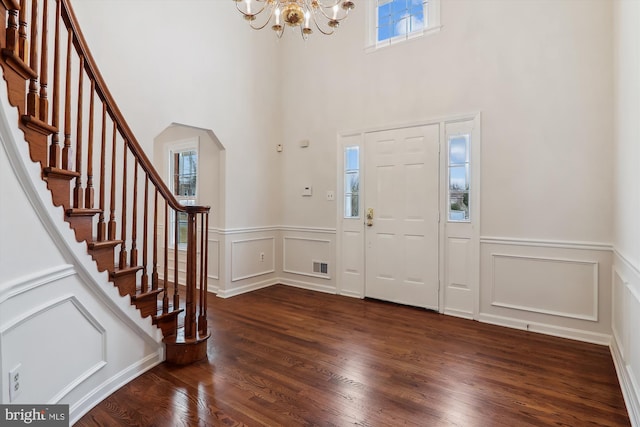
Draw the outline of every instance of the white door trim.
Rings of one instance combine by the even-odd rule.
[[[338,294],[360,298],[364,298],[365,287],[364,264],[365,239],[364,232],[365,225],[363,196],[365,192],[363,179],[360,184],[360,198],[359,209],[361,216],[357,219],[344,219],[344,147],[357,145],[360,149],[360,172],[362,177],[366,172],[364,163],[365,153],[364,134],[372,132],[408,128],[436,124],[440,124],[440,188],[439,259],[439,270],[438,274],[440,279],[439,312],[444,313],[446,305],[446,296],[444,291],[446,240],[446,200],[448,196],[447,185],[446,125],[459,122],[474,121],[474,140],[472,144],[472,165],[473,199],[477,201],[473,207],[473,253],[469,272],[473,286],[473,298],[472,317],[477,318],[479,307],[479,273],[480,199],[480,112],[439,117],[413,122],[385,125],[338,132],[337,139],[337,157],[336,249],[336,286]],[[349,251],[345,251],[345,232],[350,234],[349,238],[353,239],[359,232],[361,240],[358,245],[350,244]],[[359,254],[352,254],[352,250],[360,250]],[[346,261],[347,252],[349,252],[350,261]],[[345,272],[348,263],[350,268],[350,272]],[[448,314],[456,315],[455,311]],[[350,222],[345,227],[345,221]]]

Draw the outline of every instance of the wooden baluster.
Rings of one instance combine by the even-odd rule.
[[[49,166],[53,168],[58,168],[61,166],[60,161],[61,151],[59,143],[59,103],[60,81],[60,28],[61,0],[56,0],[55,30],[54,41],[54,63],[53,78],[54,82],[53,93],[52,120],[52,124],[56,129],[52,136],[49,155]]]
[[[138,216],[137,212],[138,206],[138,161],[137,157],[133,157],[135,161],[134,166],[133,191],[133,197],[132,228],[130,260],[130,266],[138,266],[137,234],[137,228]]]
[[[117,126],[114,120],[113,125],[112,147],[111,162],[111,175],[110,198],[110,219],[108,225],[108,240],[112,241],[116,239],[116,227],[117,227],[115,214],[116,206],[116,158]]]
[[[64,144],[62,152],[62,169],[69,170],[73,170],[72,163],[71,134],[71,58],[72,52],[73,32],[68,31],[66,68],[65,85],[65,117]]]
[[[121,269],[126,267],[127,256],[126,245],[126,234],[127,224],[126,220],[127,214],[127,156],[128,152],[127,147],[128,144],[125,138],[123,146],[123,168],[122,173],[123,177],[122,188],[122,203],[121,226],[121,237],[122,241],[119,259],[119,266]]]
[[[165,198],[165,205],[164,228],[164,251],[163,274],[163,285],[164,289],[163,304],[163,313],[168,313],[169,304],[168,291],[169,291],[167,283],[168,283],[168,246],[169,224],[169,214],[168,216],[169,206],[167,201]]]
[[[203,214],[204,218],[201,235],[201,254],[201,265],[200,304],[198,324],[198,329],[203,336],[206,332],[208,327],[207,322],[207,303],[208,281],[208,238],[209,212]]]
[[[16,54],[18,54],[19,35],[18,34],[18,9],[11,9],[8,13],[8,18],[6,36],[6,47]]]
[[[196,290],[199,290],[199,294],[197,295],[198,303],[198,313],[200,317],[203,310],[202,305],[202,292],[204,281],[204,265],[203,261],[204,249],[204,229],[205,223],[204,218],[204,214],[200,214],[200,223],[201,227],[200,234],[200,256],[198,261],[199,267],[199,287],[196,287]]]
[[[38,36],[37,14],[38,10],[37,4],[38,0],[32,0],[31,5],[31,23],[30,46],[30,57],[29,66],[38,76],[39,70],[37,42]],[[27,97],[27,115],[34,117],[39,117],[39,94],[38,77],[35,77],[30,79],[29,89]]]
[[[154,216],[153,235],[154,233],[153,242],[153,260],[152,283],[151,285],[153,290],[158,289],[158,189],[156,186],[155,190],[154,203]]]
[[[184,326],[185,332],[185,336],[187,339],[195,337],[195,328],[196,318],[194,301],[195,297],[197,261],[196,255],[197,243],[197,229],[196,214],[187,208],[187,238],[186,261],[186,291],[185,314],[185,322]]]
[[[143,262],[143,269],[141,287],[141,292],[143,293],[147,292],[148,288],[148,271],[147,267],[148,261],[148,200],[149,178],[147,173],[145,176],[145,181],[143,211],[143,256],[142,254]]]
[[[19,23],[19,29],[18,54],[20,59],[26,63],[27,58],[28,54],[27,33],[27,24],[26,20],[27,10],[27,0],[20,0]]]
[[[39,108],[39,119],[43,122],[48,123],[48,94],[47,92],[48,80],[48,6],[49,0],[43,0],[43,7],[42,29],[41,42],[41,64],[40,68],[41,72],[40,79]]]
[[[74,208],[83,208],[83,200],[84,192],[82,188],[82,134],[83,112],[83,95],[84,57],[80,56],[79,78],[78,89],[78,99],[77,103],[78,107],[77,113],[76,140],[76,170],[80,175],[75,179],[74,198]]]
[[[85,190],[85,208],[89,209],[93,209],[94,203],[93,171],[94,124],[94,105],[95,85],[95,81],[91,78],[91,86],[89,112],[89,120],[88,139],[87,143],[88,147],[87,162],[87,186]]]
[[[179,262],[179,221],[180,213],[175,209],[174,214],[175,221],[174,222],[174,283],[173,306],[174,311],[180,307],[178,288],[179,276],[179,271],[178,266]]]
[[[106,157],[106,103],[102,100],[102,115],[101,140],[100,163],[100,180],[99,208],[100,210],[97,229],[97,241],[103,241],[106,239],[106,227],[104,211],[105,211],[105,175],[106,173],[105,169]]]

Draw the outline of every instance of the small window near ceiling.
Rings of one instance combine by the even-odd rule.
[[[345,185],[344,192],[344,218],[359,218],[360,169],[359,146],[345,147],[344,170],[344,181]]]
[[[371,25],[370,44],[376,47],[381,47],[422,36],[426,32],[439,29],[440,25],[440,14],[439,10],[440,0],[375,0],[370,3],[375,7],[375,13],[370,13],[374,21]]]
[[[182,205],[189,206],[196,205],[197,197],[198,155],[198,151],[196,147],[190,146],[188,147],[171,149],[169,153],[170,161],[171,190],[177,199]],[[187,241],[187,215],[184,213],[178,213],[177,224],[178,222],[178,247],[186,245]],[[171,213],[171,235],[172,243],[175,244],[175,212]]]
[[[466,222],[470,221],[469,209],[470,205],[470,134],[451,136],[448,140],[448,187],[449,199],[448,220],[452,222]]]

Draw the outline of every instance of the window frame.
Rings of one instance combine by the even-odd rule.
[[[166,148],[167,160],[167,165],[168,185],[169,189],[179,203],[186,206],[198,205],[199,187],[200,158],[199,141],[198,137],[187,140],[179,141],[168,144]],[[196,179],[195,192],[194,196],[183,196],[176,193],[175,184],[174,157],[177,153],[195,151],[197,157],[196,168]],[[169,232],[170,240],[169,245],[174,248],[176,247],[175,236],[175,216],[176,212],[172,209],[169,216]],[[186,242],[179,241],[177,245],[178,250],[186,250]],[[186,217],[185,220],[178,219],[179,223],[186,222]],[[185,214],[181,214],[183,217]]]
[[[428,0],[424,6],[424,15],[428,17],[428,21],[426,26],[419,30],[389,38],[382,41],[378,41],[378,21],[379,7],[389,3],[394,0],[373,0],[368,3],[367,12],[368,16],[367,37],[367,46],[366,51],[371,52],[383,48],[395,45],[407,41],[417,39],[425,35],[431,34],[439,31],[441,27],[440,14],[440,6],[441,0]]]
[[[471,208],[472,200],[471,196],[473,187],[472,176],[471,151],[472,143],[472,134],[470,133],[460,133],[448,135],[446,139],[446,144],[447,152],[446,161],[447,169],[446,173],[447,177],[447,185],[446,216],[447,222],[454,223],[472,223],[472,217]],[[465,167],[465,179],[468,187],[464,190],[458,190],[454,193],[467,193],[467,203],[466,218],[460,219],[452,219],[451,200],[452,191],[451,186],[451,172],[452,168]],[[452,163],[451,154],[451,142],[459,138],[465,138],[465,158],[464,162],[460,162]]]
[[[343,210],[342,215],[343,219],[358,219],[362,216],[360,214],[361,194],[361,184],[362,172],[361,161],[362,163],[361,154],[361,147],[358,145],[349,145],[343,147]],[[358,188],[356,192],[346,192],[348,177],[351,175],[357,175],[358,184]],[[357,168],[348,168],[347,154],[349,150],[355,150],[357,154]],[[353,206],[353,196],[355,193],[357,197],[357,204],[356,202],[357,211],[356,215],[347,216],[347,198],[351,203],[352,208]]]

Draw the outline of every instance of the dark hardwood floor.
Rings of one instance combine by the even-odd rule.
[[[279,285],[229,299],[209,298],[209,324],[212,334],[208,348],[208,360],[184,367],[160,365],[121,388],[84,416],[75,426],[295,426],[299,425],[342,426],[354,425],[365,426],[625,426],[630,425],[610,353],[606,347],[489,325],[442,315],[415,308],[313,292]]]

